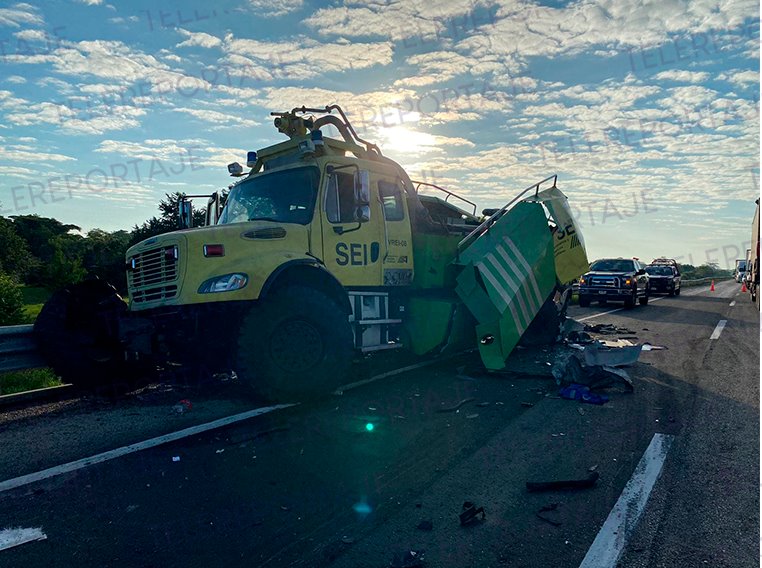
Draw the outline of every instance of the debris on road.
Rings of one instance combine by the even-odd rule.
[[[598,471],[593,471],[585,479],[562,480],[535,482],[526,481],[526,489],[530,492],[553,491],[557,490],[578,489],[592,488],[600,477]]]
[[[31,542],[47,539],[47,535],[43,532],[41,527],[37,528],[8,528],[0,531],[0,551]]]
[[[547,523],[557,527],[563,523],[550,519],[542,514],[547,512],[556,511],[558,508],[558,503],[552,503],[542,507],[535,513],[538,518]]]
[[[389,565],[392,568],[418,568],[424,566],[424,551],[409,550],[401,553],[395,553]]]
[[[354,538],[347,536],[343,536],[341,540],[343,544],[353,544],[354,542]]]
[[[589,385],[571,384],[560,389],[559,394],[562,398],[570,400],[578,400],[589,404],[602,405],[608,402],[609,398],[605,395],[599,395],[591,392]]]
[[[486,519],[486,514],[483,507],[478,507],[473,503],[469,501],[465,501],[462,507],[462,511],[459,516],[461,526],[466,526],[478,520],[483,521]]]
[[[645,351],[664,350],[668,348],[664,346],[654,345],[648,343],[644,343],[642,346],[642,350]]]
[[[454,405],[437,409],[436,412],[440,413],[457,411],[464,405],[475,400],[474,398],[466,398]]]
[[[521,406],[523,407],[530,408],[534,406],[534,404],[530,402],[521,402]]]
[[[172,412],[178,414],[182,414],[191,411],[193,406],[190,400],[186,399],[182,399],[176,404],[172,408]]]
[[[585,363],[590,366],[614,366],[614,367],[631,365],[637,362],[643,345],[625,345],[621,343],[609,345],[599,341],[586,346],[584,351]]]
[[[181,460],[180,456],[173,456],[172,459],[173,462],[177,462],[181,461]]]
[[[416,527],[418,530],[429,531],[433,530],[433,523],[431,520],[425,519],[420,521],[418,525]]]
[[[612,324],[589,324],[585,326],[584,331],[605,335],[620,335],[627,334],[634,335],[635,331],[625,328],[621,328]]]

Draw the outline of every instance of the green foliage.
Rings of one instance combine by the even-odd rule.
[[[0,395],[10,394],[15,393],[61,385],[62,383],[52,370],[47,368],[42,368],[38,369],[31,369],[0,374]]]
[[[25,240],[16,231],[15,225],[11,220],[0,217],[0,270],[19,279],[23,279],[25,277],[32,266],[32,257]]]
[[[0,326],[14,325],[18,325],[25,322],[24,309],[24,304],[21,287],[13,278],[6,274],[0,272]]]
[[[161,234],[177,230],[179,226],[179,203],[184,194],[177,192],[173,194],[165,194],[165,198],[159,204],[160,215],[157,219],[155,216],[140,225],[135,225],[131,233],[130,245],[135,244],[145,239]],[[204,224],[205,218],[205,208],[200,208],[193,211],[193,226],[200,226]]]

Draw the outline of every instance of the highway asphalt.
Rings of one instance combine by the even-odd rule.
[[[629,567],[759,566],[759,313],[735,283],[723,282],[712,293],[704,286],[627,311],[611,305],[572,309],[570,315],[590,323],[610,323],[632,331],[624,334],[667,349],[645,352],[629,370],[635,389],[610,388],[610,402],[599,406],[561,399],[549,372],[555,355],[552,349],[519,350],[509,367],[523,371],[494,376],[479,372],[478,357],[468,354],[386,377],[316,401],[274,410],[162,444],[153,442],[103,462],[29,482],[23,478],[4,491],[3,482],[266,406],[242,396],[236,385],[153,387],[115,402],[88,398],[9,410],[0,415],[0,567],[136,566],[140,567],[273,566],[385,567],[400,553],[420,552],[428,567],[577,567],[597,552],[624,549],[617,565]],[[529,493],[525,482],[587,477],[592,470],[601,476],[592,488]],[[48,538],[2,549],[3,528],[40,529]],[[463,528],[458,521],[466,500],[484,508],[484,517]],[[655,437],[670,441],[644,466]],[[194,407],[179,414],[173,409],[180,399],[189,399]],[[653,492],[647,492],[649,472],[653,473]],[[378,366],[368,376],[388,370]]]

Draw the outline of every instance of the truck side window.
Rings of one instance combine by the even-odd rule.
[[[388,221],[399,221],[404,220],[404,209],[401,189],[397,184],[384,181],[378,181],[379,192],[382,200],[385,219]]]
[[[354,175],[349,173],[337,172],[333,172],[328,179],[326,194],[326,212],[328,220],[332,223],[344,223],[355,222]]]

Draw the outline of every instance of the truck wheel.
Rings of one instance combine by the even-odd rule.
[[[640,298],[639,299],[639,303],[641,306],[645,306],[648,304],[649,298],[648,294],[646,294],[646,295]]]
[[[306,394],[325,393],[339,385],[347,376],[353,355],[353,337],[347,314],[329,297],[313,288],[292,285],[275,292],[270,298],[253,307],[244,318],[238,338],[236,365],[240,379],[255,392],[268,398]]]
[[[590,299],[586,297],[582,296],[579,296],[579,306],[582,307],[589,307],[590,305]]]
[[[637,292],[635,291],[634,290],[632,296],[629,297],[624,300],[624,307],[628,309],[634,308],[636,304],[636,297]]]
[[[672,289],[668,291],[668,296],[671,297],[675,296],[676,294],[676,290]]]
[[[675,296],[679,296],[681,291],[681,288],[679,287],[677,288],[676,288],[674,292]]]
[[[123,392],[132,386],[138,377],[134,376],[134,370],[124,364],[123,352],[118,339],[119,320],[127,311],[126,305],[113,286],[101,280],[89,280],[60,289],[46,302],[36,320],[34,327],[34,336],[44,359],[63,380],[74,385],[87,388],[102,387],[113,393]]]

